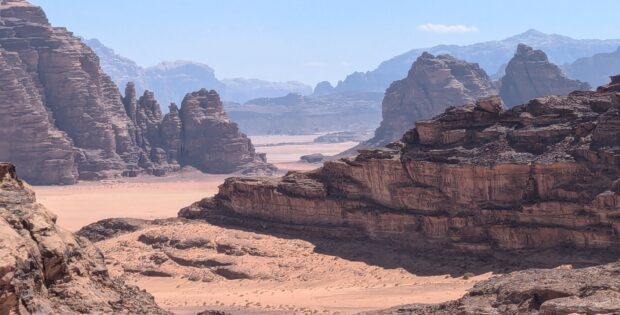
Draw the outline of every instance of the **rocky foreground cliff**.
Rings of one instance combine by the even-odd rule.
[[[93,180],[123,175],[132,176],[142,173],[162,175],[184,165],[183,155],[197,154],[192,146],[179,146],[178,140],[187,135],[191,137],[196,135],[180,132],[174,117],[163,118],[152,93],[145,93],[144,99],[136,100],[135,90],[122,97],[112,80],[101,70],[98,57],[78,38],[64,28],[52,27],[40,7],[34,6],[23,0],[1,0],[0,8],[0,160],[15,162],[24,178],[34,184],[74,184],[78,179]],[[189,130],[203,134],[207,128],[210,132],[208,137],[231,139],[235,142],[243,142],[243,146],[233,145],[233,150],[226,150],[231,161],[244,162],[251,156],[259,165],[265,157],[255,155],[248,139],[223,115],[218,113],[211,115],[222,119],[213,121],[203,130]],[[221,166],[205,167],[214,157],[206,155],[195,167],[219,172]],[[211,151],[222,157],[222,147],[211,147]],[[211,102],[220,102],[213,95]]]
[[[398,142],[386,149],[362,151],[357,157],[326,162],[322,168],[309,172],[292,172],[281,178],[244,179],[231,177],[223,184],[215,197],[205,199],[181,211],[179,216],[187,218],[207,218],[214,214],[235,217],[247,217],[321,228],[342,227],[359,232],[371,239],[418,249],[452,249],[482,252],[502,250],[554,248],[562,247],[598,249],[615,249],[620,242],[619,172],[620,88],[620,77],[615,77],[611,85],[599,88],[598,92],[575,92],[567,97],[550,96],[531,100],[527,104],[504,110],[498,97],[491,97],[463,107],[453,107],[431,120],[421,121]]]
[[[495,277],[478,283],[462,298],[455,301],[434,305],[405,305],[382,311],[369,312],[365,314],[386,315],[390,314],[409,315],[447,315],[458,314],[463,315],[496,314],[512,315],[523,314],[558,315],[581,314],[620,314],[620,263],[616,262],[604,265],[580,269],[560,268],[548,270],[536,269],[521,271]]]
[[[0,313],[7,314],[170,314],[155,304],[153,297],[135,287],[127,286],[119,280],[113,279],[109,276],[102,254],[90,242],[58,227],[55,223],[57,217],[36,201],[34,193],[27,184],[18,179],[13,165],[0,162]]]

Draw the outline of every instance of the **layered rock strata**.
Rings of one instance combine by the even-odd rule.
[[[590,85],[584,82],[569,79],[564,75],[559,67],[549,61],[546,54],[540,50],[536,50],[524,44],[519,44],[515,54],[506,67],[504,76],[501,80],[501,85],[500,94],[505,104],[509,107],[525,103],[529,100],[537,97],[553,95],[564,96],[575,90],[590,90]]]
[[[244,134],[240,132],[236,123],[231,122],[224,110],[219,95],[213,90],[209,91],[203,89],[199,91],[187,94],[183,101],[179,114],[181,125],[182,142],[181,159],[183,164],[191,165],[205,172],[216,173],[228,173],[238,171],[242,168],[244,173],[251,172],[262,172],[271,173],[276,169],[272,166],[266,164],[266,156],[262,154],[257,154],[249,138]]]
[[[554,96],[535,99],[506,111],[497,97],[488,98],[463,107],[453,107],[431,120],[418,122],[417,127],[407,132],[401,141],[380,150],[363,150],[357,157],[325,162],[322,168],[309,172],[292,172],[281,178],[244,179],[240,178],[227,179],[216,196],[196,203],[180,212],[182,218],[204,218],[213,213],[235,217],[249,217],[285,223],[318,227],[345,227],[358,230],[368,238],[419,249],[453,249],[483,252],[487,251],[567,247],[597,249],[615,249],[620,243],[620,167],[620,143],[617,136],[620,126],[620,90],[616,83],[601,88],[601,92],[575,92],[567,97]]]
[[[78,38],[64,28],[52,27],[40,7],[34,6],[23,0],[1,0],[0,8],[0,159],[14,162],[23,173],[23,177],[33,184],[74,184],[78,179],[95,180],[123,175],[134,176],[140,173],[162,175],[180,168],[181,133],[178,111],[171,111],[170,117],[163,117],[153,93],[147,92],[137,100],[134,84],[128,85],[124,98],[111,79],[101,70],[98,57]],[[248,154],[233,156],[240,149],[234,149],[226,158],[231,157],[231,164],[248,161]],[[229,135],[231,127],[226,127],[226,123],[219,123],[225,135]],[[209,137],[218,138],[218,128],[210,128],[214,133]],[[186,153],[200,155],[192,148]],[[243,145],[250,150],[251,145],[248,140]],[[204,130],[191,130],[203,134]],[[238,147],[238,141],[230,145]]]
[[[416,121],[423,119],[428,119],[442,112],[447,108],[473,102],[478,99],[496,94],[495,88],[487,74],[476,64],[459,60],[449,55],[439,55],[435,56],[424,52],[413,64],[406,78],[392,83],[385,93],[382,105],[382,111],[383,119],[380,126],[376,131],[373,139],[367,141],[366,146],[381,146],[399,139],[404,132],[414,127]]]
[[[29,186],[17,178],[14,165],[0,162],[0,313],[5,314],[170,314],[155,304],[153,297],[136,287],[127,286],[119,280],[110,278],[102,255],[90,242],[58,227],[55,223],[56,216],[36,202],[34,193]]]

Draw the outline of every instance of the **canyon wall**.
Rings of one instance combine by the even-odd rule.
[[[0,293],[0,313],[5,314],[170,314],[156,305],[152,296],[136,287],[128,286],[119,280],[110,278],[103,257],[97,248],[84,238],[77,237],[55,225],[56,216],[36,201],[34,193],[27,184],[18,179],[13,165],[0,162]]]
[[[244,179],[228,178],[215,197],[205,199],[181,211],[179,216],[187,218],[207,218],[213,215],[252,218],[307,226],[356,229],[370,239],[421,249],[454,249],[485,252],[499,250],[567,247],[612,249],[620,244],[620,156],[618,152],[620,123],[620,79],[594,92],[575,92],[566,97],[549,96],[532,100],[525,104],[505,111],[498,97],[486,98],[462,107],[453,107],[431,120],[418,122],[415,128],[407,132],[400,141],[380,150],[364,150],[356,157],[326,162],[322,168],[309,172],[292,172],[281,178]]]
[[[196,136],[173,129],[178,128],[175,116],[163,117],[154,95],[147,91],[141,98],[136,99],[135,86],[130,83],[123,98],[114,82],[101,70],[98,57],[78,38],[64,28],[52,27],[40,7],[34,6],[23,0],[1,0],[0,5],[0,113],[0,160],[15,162],[25,179],[34,184],[74,184],[78,179],[94,180],[120,176],[134,176],[141,173],[160,175],[180,169],[178,154],[181,149],[177,136]],[[227,119],[200,126],[211,131],[210,137],[217,138],[222,134],[226,137],[234,127]],[[246,163],[255,155],[247,137],[245,145],[252,154],[238,150],[228,151],[224,158],[230,158],[232,163]],[[193,147],[185,147],[185,153],[200,155]],[[204,134],[204,130],[192,130],[198,133]],[[257,157],[264,163],[264,156]]]

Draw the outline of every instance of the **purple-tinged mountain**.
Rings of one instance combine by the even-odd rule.
[[[559,67],[554,64],[550,63],[544,51],[536,50],[524,44],[519,44],[515,54],[508,64],[505,70],[505,74],[501,80],[500,94],[505,104],[509,107],[525,103],[529,100],[539,97],[553,95],[566,96],[571,92],[577,90],[589,90],[590,86],[586,83],[566,78]]]
[[[383,62],[374,70],[366,72],[356,72],[350,75],[336,86],[336,91],[369,91],[382,92],[386,90],[393,81],[399,80],[405,77],[413,62],[425,51],[434,54],[449,54],[459,59],[477,63],[489,74],[495,74],[513,55],[519,43],[523,43],[546,52],[551,62],[558,64],[570,63],[580,58],[589,57],[598,53],[613,51],[620,45],[620,39],[601,40],[597,39],[575,39],[565,36],[554,34],[547,34],[534,30],[529,30],[523,33],[502,40],[491,41],[462,46],[456,45],[441,45],[429,48],[414,49]]]

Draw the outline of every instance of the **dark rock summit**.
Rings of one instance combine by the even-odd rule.
[[[489,77],[478,65],[459,60],[448,55],[442,55],[434,56],[428,53],[423,53],[413,64],[406,78],[395,82],[387,89],[383,101],[383,119],[373,138],[367,142],[364,146],[381,146],[400,138],[405,131],[414,127],[416,121],[429,118],[440,113],[450,106],[455,106],[474,102],[478,99],[496,94],[495,90]]]
[[[147,92],[137,100],[134,84],[128,84],[124,98],[109,77],[101,70],[98,57],[78,38],[64,28],[52,27],[40,7],[34,6],[23,0],[2,0],[0,7],[0,159],[14,162],[22,172],[22,177],[34,184],[74,184],[78,179],[95,180],[123,175],[132,176],[142,173],[162,175],[179,169],[178,153],[181,148],[181,135],[178,113],[171,113],[169,117],[162,117],[162,113],[153,93]],[[231,164],[248,161],[246,154],[241,157],[233,157],[237,149],[225,157],[231,157]],[[215,127],[210,137],[215,138],[219,136]],[[194,148],[188,148],[186,154],[194,154]],[[248,139],[246,146],[251,147]]]
[[[36,201],[34,193],[27,184],[18,179],[13,165],[0,162],[0,313],[5,314],[170,314],[156,305],[152,296],[136,287],[128,286],[119,280],[110,278],[102,254],[88,241],[62,229],[55,224],[56,216]]]
[[[578,90],[589,90],[590,86],[586,83],[569,79],[564,75],[559,67],[549,62],[547,56],[543,51],[534,49],[524,44],[519,44],[515,54],[506,67],[505,74],[501,81],[501,85],[500,94],[505,104],[509,107],[525,103],[529,100],[537,97],[553,95],[564,96],[573,91]]]

